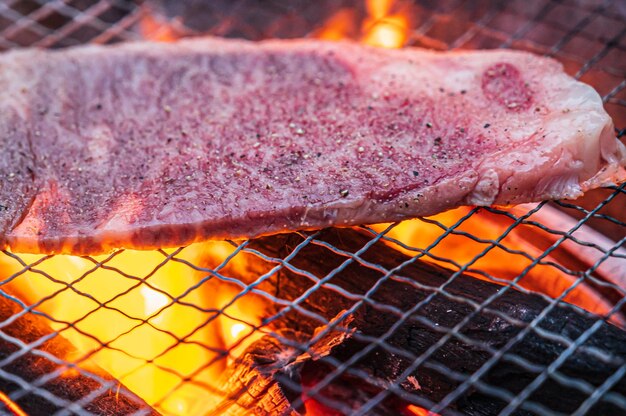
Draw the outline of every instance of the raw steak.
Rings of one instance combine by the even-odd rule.
[[[254,43],[230,40],[200,39],[168,44],[141,42],[108,47],[90,46],[54,52],[30,50],[7,53],[0,57],[0,151],[0,245],[17,252],[95,254],[119,247],[143,249],[182,245],[209,238],[250,237],[287,230],[387,221],[433,214],[460,205],[512,204],[556,198],[575,198],[588,189],[625,180],[625,149],[615,138],[612,123],[596,91],[566,75],[556,61],[521,52],[495,51],[440,53],[416,49],[382,50],[349,43],[326,43],[309,40]]]

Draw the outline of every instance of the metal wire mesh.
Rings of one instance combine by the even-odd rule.
[[[593,192],[574,202],[561,201],[508,209],[460,209],[438,216],[400,223],[357,228],[354,246],[322,232],[239,242],[207,242],[173,250],[139,253],[121,249],[107,256],[82,257],[0,254],[1,315],[0,332],[0,384],[8,397],[0,400],[0,411],[10,414],[12,402],[41,414],[142,414],[214,414],[277,413],[295,409],[316,414],[384,414],[392,411],[404,414],[425,414],[423,408],[441,414],[559,414],[542,390],[577,399],[571,414],[597,414],[607,409],[625,414],[626,351],[599,344],[609,327],[622,332],[626,321],[626,189],[624,185]],[[626,132],[626,8],[621,1],[582,0],[389,2],[384,18],[367,19],[372,7],[361,1],[242,1],[8,0],[0,1],[0,48],[65,47],[89,42],[104,43],[204,33],[251,38],[319,36],[335,21],[342,36],[360,39],[377,24],[398,24],[393,15],[409,16],[407,45],[440,49],[509,47],[554,56],[574,76],[594,86],[600,93],[622,139]],[[452,270],[440,281],[424,282],[409,272],[424,259]],[[542,307],[534,314],[521,314],[501,306],[511,293]],[[593,367],[606,369],[599,380],[568,371],[582,353]],[[548,363],[519,349],[530,341],[553,347]],[[411,330],[435,334],[427,346],[398,342],[399,334],[412,340]],[[460,346],[478,361],[456,365],[449,346]],[[458,288],[466,281],[487,282],[485,297]],[[496,339],[502,328],[513,328],[500,345],[468,329],[477,327]],[[502,368],[515,368],[507,377],[520,377],[519,383],[493,383]],[[567,329],[576,316],[586,319],[579,331]],[[562,329],[548,326],[555,313],[562,317]],[[403,302],[403,290],[421,294],[414,301]],[[387,250],[396,254],[377,262],[370,257]],[[449,304],[465,312],[432,309],[438,304]],[[342,280],[348,272],[378,277]],[[356,348],[338,353],[347,338]],[[367,325],[381,316],[383,324],[373,330]],[[84,389],[62,387],[74,379]],[[397,299],[383,298],[387,290],[398,294]],[[484,320],[501,326],[490,330]],[[23,370],[26,363],[39,371]]]

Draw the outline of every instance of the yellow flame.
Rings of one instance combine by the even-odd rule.
[[[410,22],[406,13],[398,13],[390,14],[394,4],[394,0],[366,0],[366,9],[368,13],[368,18],[364,20],[363,25],[364,34],[362,40],[365,43],[374,46],[389,48],[398,48],[404,45],[407,40]]]
[[[367,14],[374,19],[380,19],[386,16],[390,11],[396,0],[366,0],[365,3]]]
[[[209,385],[216,391],[221,387],[216,384],[225,367],[227,353],[231,358],[260,336],[249,337],[253,327],[260,322],[258,301],[247,296],[225,308],[225,315],[219,312],[237,294],[237,290],[214,279],[206,281],[194,290],[189,290],[199,283],[206,274],[193,270],[183,263],[166,259],[164,255],[156,251],[137,251],[127,250],[107,261],[107,256],[95,256],[94,261],[105,262],[100,268],[87,258],[59,255],[49,259],[14,279],[10,286],[28,303],[42,302],[35,308],[50,315],[56,320],[75,324],[75,330],[62,323],[49,322],[53,329],[58,330],[79,350],[63,358],[81,363],[86,368],[96,365],[104,369],[132,391],[165,414],[203,414],[221,398],[219,394],[209,393],[201,384]],[[198,266],[211,257],[217,265],[234,249],[225,243],[200,243],[188,247],[175,257]],[[9,276],[22,268],[16,263],[0,264],[1,273]],[[40,259],[40,255],[19,254],[29,265]],[[182,382],[187,377],[192,378],[195,383]],[[237,320],[251,323],[246,326]]]
[[[154,314],[160,310],[168,304],[168,297],[165,295],[147,287],[141,287],[140,292],[144,301],[144,312],[146,316],[150,316]],[[161,318],[159,315],[155,319]]]
[[[230,331],[233,338],[237,339],[240,334],[246,329],[246,326],[244,324],[240,323],[236,323],[231,326],[231,330]]]
[[[355,8],[342,8],[324,22],[321,28],[314,34],[318,38],[328,40],[340,40],[348,38],[360,38],[361,42],[374,46],[388,48],[398,48],[404,45],[407,39],[410,25],[409,12],[406,8],[399,10],[394,9],[395,2],[391,0],[366,0],[365,5],[367,15],[360,23]]]

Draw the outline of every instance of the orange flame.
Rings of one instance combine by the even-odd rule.
[[[510,281],[525,273],[517,284],[526,289],[545,294],[552,298],[557,298],[570,289],[564,300],[596,314],[604,315],[611,310],[612,305],[586,285],[581,284],[570,290],[577,278],[548,264],[538,263],[525,272],[526,267],[531,266],[534,260],[542,254],[545,248],[538,248],[529,243],[528,238],[541,239],[540,234],[535,230],[518,225],[500,242],[501,246],[491,247],[491,242],[500,238],[513,221],[501,215],[493,214],[483,211],[475,212],[451,233],[446,233],[445,229],[450,228],[470,212],[470,208],[463,207],[430,217],[428,223],[418,219],[401,222],[386,235],[414,249],[425,250],[429,253],[424,260],[457,270],[465,265],[471,264],[465,272],[477,278],[504,285]],[[412,257],[420,253],[396,244],[391,244],[397,249]],[[390,224],[381,224],[373,226],[376,231],[382,232]],[[543,262],[557,262],[548,255]],[[477,241],[469,236],[479,236],[484,241]],[[620,323],[619,317],[611,317],[615,323]],[[434,242],[441,237],[441,241],[433,246]],[[519,252],[527,253],[527,257]]]
[[[182,34],[174,28],[174,26],[155,15],[151,14],[147,14],[140,20],[139,27],[140,31],[144,39],[160,42],[172,42],[182,37]]]
[[[325,22],[321,29],[314,36],[320,39],[335,41],[352,38],[359,32],[358,23],[358,17],[354,8],[345,8],[339,10]]]

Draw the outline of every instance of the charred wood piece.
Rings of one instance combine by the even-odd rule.
[[[101,389],[103,385],[97,379],[75,369],[67,368],[41,355],[35,354],[33,350],[20,354],[21,347],[7,337],[18,339],[27,345],[34,343],[45,337],[47,339],[35,348],[60,359],[66,359],[75,349],[66,339],[59,335],[55,335],[44,317],[29,312],[9,323],[5,322],[24,310],[20,305],[4,296],[0,297],[0,362],[15,354],[15,358],[4,365],[1,370],[26,382],[31,383],[49,374],[60,371],[60,375],[39,386],[43,390],[58,398],[74,403]],[[103,392],[90,402],[82,406],[85,411],[97,415],[125,415],[129,414],[158,415],[155,411],[141,399],[128,391],[110,375],[100,368],[90,368],[89,373],[96,375],[107,383],[111,381],[112,387]],[[14,401],[23,411],[32,416],[54,414],[63,408],[34,391],[30,391]],[[0,391],[10,397],[11,393],[22,390],[21,386],[7,377],[0,376]]]
[[[254,401],[241,402],[247,388],[252,388],[240,374],[264,372],[266,390],[272,387],[274,397],[281,397],[280,413],[287,414],[304,410],[291,405],[308,400],[305,392],[337,367],[328,358],[344,363],[371,344],[363,336],[379,338],[401,318],[382,304],[406,312],[425,299],[432,296],[386,339],[387,344],[418,357],[443,338],[448,329],[452,328],[475,310],[466,300],[481,304],[504,287],[462,274],[451,280],[452,271],[418,260],[407,264],[381,283],[384,273],[354,260],[306,297],[299,305],[322,316],[329,321],[354,306],[357,301],[342,295],[329,284],[361,297],[377,283],[378,287],[352,315],[350,324],[342,323],[355,332],[329,347],[325,357],[302,359],[303,350],[290,354],[290,346],[310,340],[322,323],[293,309],[286,312],[278,305],[268,305],[267,316],[278,314],[277,318],[268,320],[268,326],[279,333],[300,334],[291,338],[296,344],[282,345],[268,336],[253,345],[237,364],[241,366],[230,373],[232,383],[238,383],[239,397],[232,400],[243,406],[254,406]],[[462,383],[450,373],[470,376],[518,334],[550,304],[544,297],[510,289],[505,291],[461,328],[459,337],[454,336],[446,341],[405,379],[399,380],[400,376],[412,363],[411,359],[381,347],[372,348],[365,356],[351,364],[350,368],[371,375],[372,383],[348,373],[342,373],[315,396],[316,401],[334,400],[358,408],[381,390],[384,384],[400,380],[401,398],[417,404],[437,403]],[[510,349],[509,353],[532,365],[524,365],[509,359],[502,359],[480,379],[484,383],[517,394],[536,378],[538,372],[552,364],[567,347],[558,337],[574,340],[602,318],[565,304],[558,304],[538,323],[540,329],[556,336],[548,338],[533,329]],[[570,379],[577,379],[596,387],[606,381],[626,360],[626,332],[602,321],[600,328],[558,368],[559,374]],[[549,377],[528,399],[554,411],[569,413],[578,408],[588,396]],[[301,249],[289,263],[322,279],[349,258],[313,241]],[[507,401],[472,387],[453,403],[444,414],[495,415],[507,405]],[[292,302],[316,283],[284,266],[280,271],[258,287],[273,295]],[[253,240],[248,247],[272,258],[283,259],[305,238],[297,234],[287,234]],[[372,238],[352,229],[329,229],[321,232],[315,240],[354,254]],[[359,257],[390,271],[410,258],[382,242],[377,242]],[[594,414],[624,414],[626,410],[601,399],[590,411]],[[369,414],[388,414],[391,406],[398,403],[398,396],[393,394]],[[276,264],[260,265],[258,260],[249,262],[251,276]],[[620,380],[612,390],[626,396],[626,380]],[[516,410],[516,415],[535,414],[523,409]],[[446,283],[445,294],[436,291]],[[284,383],[286,376],[292,383]],[[265,348],[269,342],[274,348]]]

